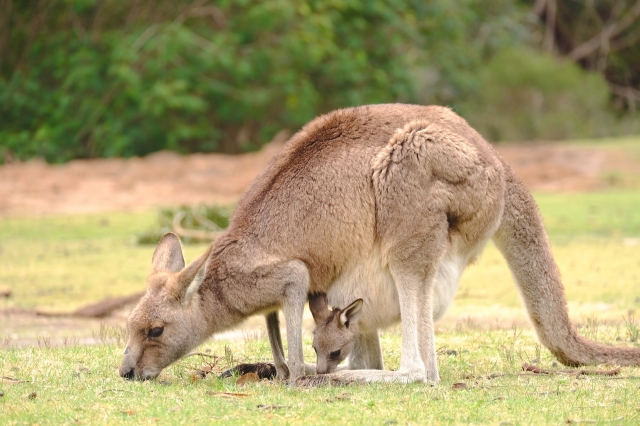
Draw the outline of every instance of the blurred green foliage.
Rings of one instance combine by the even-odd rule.
[[[165,148],[182,152],[237,152],[256,149],[283,128],[294,130],[317,115],[333,109],[369,103],[400,102],[449,105],[471,117],[478,112],[478,100],[491,100],[506,122],[486,124],[491,138],[516,138],[591,135],[577,119],[559,124],[543,118],[517,132],[519,120],[509,121],[509,114],[526,114],[527,101],[514,104],[508,100],[522,91],[520,85],[502,97],[499,92],[501,70],[514,76],[535,75],[527,68],[536,57],[510,63],[501,56],[483,66],[497,52],[527,44],[532,18],[527,1],[481,0],[315,0],[213,1],[159,0],[42,0],[37,3],[8,0],[0,3],[0,161],[41,157],[53,163],[80,158],[142,155]],[[587,101],[591,116],[607,106],[602,101],[608,94],[597,84]],[[526,84],[534,85],[556,77],[558,70],[542,59],[545,67]],[[588,93],[566,101],[563,96],[576,86],[567,85],[544,106],[557,102],[580,106]],[[561,131],[538,132],[550,125],[561,125]]]
[[[539,26],[536,37],[542,41],[542,46],[547,50],[552,51],[579,64],[582,68],[595,71],[605,76],[615,96],[614,102],[618,108],[626,108],[634,112],[640,105],[640,44],[640,4],[635,0],[593,0],[587,1],[565,0],[522,0],[529,4],[533,13],[544,25]]]
[[[322,112],[341,107],[378,102],[448,102],[468,90],[474,71],[484,53],[513,40],[510,34],[523,13],[506,0],[408,1],[315,0],[216,1],[196,1],[42,0],[37,8],[26,2],[5,2],[5,26],[0,24],[0,118],[0,158],[10,153],[21,159],[39,155],[49,161],[64,161],[74,158],[141,155],[161,149],[235,152],[259,147],[283,127],[295,129]]]
[[[607,83],[600,74],[585,71],[574,63],[556,58],[550,55],[521,48],[503,50],[494,56],[479,72],[478,79],[480,88],[475,96],[461,105],[461,111],[478,131],[491,140],[521,140],[546,139],[557,140],[581,137],[595,137],[608,135],[616,124],[616,118],[608,106],[610,93]]]

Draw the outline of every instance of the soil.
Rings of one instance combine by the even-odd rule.
[[[198,154],[182,156],[172,152],[162,151],[142,158],[77,160],[61,165],[50,165],[41,160],[5,165],[0,168],[0,216],[66,214],[112,211],[139,211],[165,205],[193,205],[203,203],[229,203],[237,200],[246,188],[268,161],[280,148],[280,144],[272,143],[260,152],[233,156],[217,154]]]
[[[143,158],[78,160],[62,165],[50,165],[40,160],[9,164],[0,167],[0,217],[120,211],[140,211],[167,205],[190,205],[235,202],[270,159],[282,146],[282,142],[276,140],[259,152],[233,156],[217,154],[198,154],[183,156],[170,152],[159,152]],[[599,189],[606,185],[601,176],[614,169],[640,170],[638,165],[615,150],[541,143],[521,145],[498,145],[497,149],[532,191],[581,191]],[[76,331],[81,337],[75,339],[83,344],[97,341],[95,329],[105,322],[116,326],[122,325],[125,311],[121,309],[112,318],[100,319],[74,318],[50,318],[38,316],[31,312],[0,312],[3,325],[0,329],[0,346],[18,346],[42,344],[64,344],[65,340],[44,341],[33,338],[24,338],[15,331],[28,329],[31,336],[39,330],[50,336],[59,336],[66,330]],[[260,327],[264,320],[258,319],[248,323]]]

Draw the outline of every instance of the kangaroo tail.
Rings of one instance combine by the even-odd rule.
[[[506,166],[505,208],[500,226],[494,237],[495,243],[506,259],[514,276],[539,339],[563,364],[573,366],[588,364],[607,363],[622,365],[640,365],[640,348],[617,347],[604,345],[593,342],[579,335],[569,319],[564,289],[558,268],[552,256],[549,242],[536,204],[529,192],[518,178]]]

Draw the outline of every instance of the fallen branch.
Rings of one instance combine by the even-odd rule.
[[[557,370],[545,369],[526,363],[524,363],[521,367],[523,371],[527,371],[536,374],[563,374],[579,376],[582,375],[593,375],[612,376],[617,376],[620,372],[620,367],[610,370],[592,370],[580,369],[582,370],[567,369]]]
[[[109,298],[82,307],[70,313],[62,313],[42,311],[36,311],[37,316],[54,317],[70,317],[93,318],[103,318],[109,315],[114,311],[127,305],[138,301],[145,293],[141,292],[126,296]]]
[[[101,318],[110,315],[115,310],[138,301],[144,294],[144,292],[140,292],[126,296],[105,299],[99,302],[90,304],[78,309],[72,313],[72,316],[82,317]]]

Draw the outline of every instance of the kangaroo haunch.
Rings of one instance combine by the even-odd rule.
[[[401,318],[402,351],[399,371],[338,371],[334,377],[370,381],[439,381],[433,323],[450,305],[463,270],[481,251],[491,237],[510,266],[539,340],[562,362],[569,365],[601,363],[640,364],[640,349],[615,347],[597,344],[579,336],[569,321],[564,290],[536,204],[526,188],[491,145],[455,113],[445,107],[386,104],[338,110],[315,119],[294,135],[250,186],[238,204],[227,229],[202,256],[186,267],[179,239],[171,233],[163,238],[154,252],[147,292],[128,318],[129,338],[119,372],[125,378],[151,379],[212,334],[234,326],[253,314],[266,313],[278,376],[294,380],[304,374],[302,346],[302,315],[307,294],[328,293],[331,304],[344,307],[358,298],[364,299],[358,322],[362,330],[376,330],[389,324],[390,318]],[[375,360],[380,349],[377,334],[363,332],[354,349]],[[284,312],[288,341],[288,361],[285,366],[279,337],[273,327],[276,310]]]

